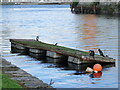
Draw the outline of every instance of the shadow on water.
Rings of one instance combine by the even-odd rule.
[[[65,70],[75,70],[76,72],[75,73],[71,73],[71,75],[77,75],[88,74],[90,74],[85,72],[85,71],[87,67],[89,67],[93,68],[94,64],[97,64],[95,63],[89,63],[77,65],[72,63],[67,63],[69,64],[68,67],[64,68]],[[103,63],[98,63],[102,65],[103,69],[103,72],[105,68],[114,67],[115,67],[115,64],[111,64],[105,63],[107,64]],[[67,68],[68,69],[66,69],[66,68]]]
[[[94,78],[101,78],[102,76],[102,72],[97,72],[99,73],[93,73],[89,75],[89,77]]]
[[[36,59],[40,61],[42,62],[40,63],[49,63],[50,65],[46,67],[49,68],[60,68],[62,70],[73,70],[76,72],[70,74],[73,75],[77,75],[86,74],[85,70],[86,70],[87,67],[93,68],[94,64],[95,64],[97,63],[92,63],[78,64],[80,65],[71,63],[68,62],[68,57],[66,57],[68,56],[57,59],[54,59],[50,57],[46,57],[45,55],[47,54],[43,53],[45,54],[36,54],[32,53],[24,52],[21,50],[14,48],[12,48],[11,51],[11,53],[20,53],[17,55],[26,55]],[[105,68],[114,67],[115,67],[115,64],[107,63],[98,63],[102,65],[104,71]],[[101,72],[94,74],[94,73],[89,76],[92,78],[102,75],[101,73],[103,72],[99,73]]]

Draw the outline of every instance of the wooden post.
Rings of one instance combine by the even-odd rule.
[[[83,6],[81,4],[81,13],[83,13]]]
[[[96,14],[96,6],[94,6],[93,9],[93,13]]]

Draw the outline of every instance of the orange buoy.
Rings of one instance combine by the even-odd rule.
[[[96,71],[102,71],[102,66],[100,64],[96,64],[93,66],[93,70]]]

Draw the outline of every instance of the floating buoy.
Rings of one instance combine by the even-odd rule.
[[[89,67],[87,67],[86,72],[89,73],[93,73],[91,72],[97,73],[101,71],[102,71],[102,66],[99,64],[95,64],[93,67],[93,69]]]
[[[93,71],[93,69],[89,67],[87,67],[86,72],[88,73],[92,73]]]
[[[102,71],[102,66],[99,64],[95,64],[93,67],[94,72],[97,72]]]

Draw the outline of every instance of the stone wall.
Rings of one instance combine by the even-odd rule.
[[[9,76],[11,76],[9,77],[13,80],[15,80],[24,88],[52,88],[50,89],[55,90],[53,87],[45,83],[41,80],[40,80],[37,78],[33,76],[25,71],[14,65],[7,61],[7,60],[0,58],[0,62],[3,62],[1,63],[0,63],[0,67],[2,67],[2,72],[3,74],[7,74]]]

